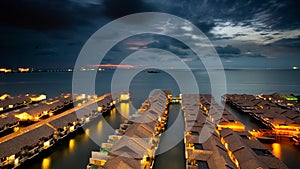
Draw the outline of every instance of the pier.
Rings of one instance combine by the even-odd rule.
[[[223,110],[221,108],[214,100],[211,95],[186,94],[188,95],[183,95],[182,102],[182,107],[184,112],[185,122],[185,134],[184,141],[185,145],[186,167],[187,169],[206,168],[216,168],[220,169],[235,168],[239,169],[242,168],[279,168],[283,169],[288,168],[282,161],[277,158],[261,143],[248,132],[244,130],[244,125],[236,119],[230,113]],[[205,133],[210,135],[206,138],[201,138],[201,134]],[[217,111],[223,111],[217,113],[221,115],[215,115]],[[214,117],[218,117],[225,120],[220,120]],[[224,124],[218,124],[219,121]],[[213,107],[219,107],[217,109]]]
[[[222,100],[242,113],[248,114],[254,119],[268,128],[270,129],[268,130],[250,131],[260,139],[266,138],[264,139],[271,139],[271,138],[279,140],[282,138],[292,138],[300,134],[300,113],[293,109],[287,108],[281,104],[278,103],[288,103],[290,100],[283,101],[269,95],[268,98],[264,95],[252,96],[254,95],[240,95],[234,94],[232,95],[224,95]],[[278,95],[274,95],[277,97]]]
[[[182,107],[184,126],[184,146],[185,168],[189,169],[204,168],[232,169],[249,168],[288,168],[285,164],[271,153],[260,141],[279,141],[283,138],[287,138],[299,146],[299,134],[298,112],[280,105],[264,97],[249,95],[223,95],[222,100],[241,112],[247,114],[258,122],[264,124],[268,129],[246,131],[246,126],[228,111],[218,104],[213,96],[209,94],[184,94],[174,97],[170,91],[164,91],[156,90],[145,100],[137,111],[127,117],[107,140],[102,143],[99,150],[92,151],[87,169],[99,168],[103,169],[134,168],[153,168],[155,161],[155,153],[159,146],[161,134],[167,129],[169,114],[169,104],[175,104]],[[5,151],[0,151],[0,168],[15,168],[27,161],[39,156],[41,152],[45,151],[98,116],[112,108],[120,102],[127,102],[130,98],[129,93],[121,93],[115,94],[105,94],[101,96],[80,94],[76,95],[68,94],[62,94],[58,97],[47,99],[34,94],[35,101],[30,100],[19,106],[7,106],[1,115],[0,124],[2,136],[0,138],[0,149]],[[209,135],[207,138],[203,137],[203,133]]]
[[[5,118],[9,117],[15,120],[17,119],[17,126],[13,127],[18,129],[14,131],[15,132],[2,136],[0,139],[0,149],[5,151],[0,151],[0,168],[15,168],[17,167],[26,161],[38,156],[41,152],[55,145],[57,142],[87,123],[93,118],[94,118],[113,107],[115,103],[120,101],[120,95],[113,99],[109,93],[99,97],[95,95],[87,95],[83,94],[79,95],[63,94],[59,97],[52,99],[45,100],[35,105],[30,105],[4,114]],[[19,126],[19,124],[25,122],[26,122],[27,126]]]
[[[170,93],[157,90],[143,103],[140,109],[127,120],[122,124],[121,124],[119,129],[117,129],[113,135],[110,135],[106,143],[102,143],[100,151],[92,151],[90,161],[87,167],[88,169],[101,168],[106,169],[141,168],[147,169],[152,168],[155,161],[155,152],[158,147],[160,139],[160,135],[165,129],[166,124],[168,119],[168,109],[169,101],[168,96]]]

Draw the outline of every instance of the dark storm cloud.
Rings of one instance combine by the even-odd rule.
[[[89,36],[99,28],[113,19],[138,12],[163,12],[172,14],[186,19],[193,23],[209,37],[213,41],[222,41],[217,49],[221,57],[238,57],[242,56],[257,57],[266,57],[255,50],[244,53],[239,49],[246,49],[241,47],[237,48],[225,44],[234,44],[235,38],[246,38],[251,36],[251,31],[246,33],[245,28],[250,28],[256,32],[262,38],[256,42],[271,41],[270,47],[286,46],[295,48],[300,46],[299,38],[291,37],[284,37],[286,31],[299,29],[300,25],[300,20],[298,16],[299,1],[291,0],[266,0],[264,1],[258,0],[161,0],[81,0],[0,0],[0,55],[5,57],[1,60],[3,65],[16,65],[16,60],[19,65],[25,64],[40,65],[73,65],[82,46]],[[164,38],[154,37],[152,42],[148,42],[143,45],[137,45],[131,44],[132,48],[124,43],[113,49],[110,57],[105,58],[104,62],[108,63],[122,60],[121,53],[123,57],[137,49],[154,47],[167,50],[183,57],[190,56],[191,52],[188,47],[174,40]],[[226,27],[226,23],[230,23],[232,27],[241,26],[241,31],[227,35],[217,31],[213,33],[211,32],[217,27]],[[138,42],[144,37],[134,39]],[[289,52],[288,49],[282,52]],[[255,39],[251,42],[255,43]]]
[[[286,47],[299,48],[300,46],[300,36],[296,37],[298,38],[285,38],[281,40],[280,40],[268,45],[269,46],[279,46]]]
[[[0,5],[0,25],[5,26],[13,26],[21,28],[28,28],[36,30],[52,30],[64,28],[69,28],[74,26],[87,24],[96,17],[103,15],[102,8],[99,4],[87,5],[83,5],[78,2],[67,0],[50,0],[52,1],[44,0],[1,0]]]
[[[220,46],[215,47],[215,48],[218,53],[220,57],[226,58],[241,57],[245,56],[250,57],[267,57],[263,55],[258,53],[252,52],[249,50],[247,52],[243,53],[242,52],[239,48],[233,47],[232,45],[228,45],[224,47]]]
[[[106,16],[110,17],[115,19],[120,17],[135,13],[144,12],[150,12],[154,10],[152,5],[148,4],[141,0],[104,0],[103,4],[104,6],[104,12]]]
[[[191,54],[192,52],[186,45],[182,43],[177,40],[165,37],[158,36],[154,36],[154,38],[158,40],[155,40],[154,42],[147,44],[146,48],[157,48],[169,51],[175,54],[175,55],[182,56]]]
[[[219,54],[229,54],[236,55],[241,54],[241,50],[238,48],[236,48],[230,45],[228,45],[224,47],[218,46],[217,45],[216,49]]]
[[[50,29],[54,27],[63,27],[72,23],[75,18],[70,17],[70,11],[66,6],[70,3],[66,0],[52,1],[42,1],[16,0],[2,0],[0,3],[0,25],[10,25],[14,26],[31,28],[42,29]]]

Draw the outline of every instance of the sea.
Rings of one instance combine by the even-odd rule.
[[[123,112],[132,114],[149,95],[152,90],[157,89],[171,90],[174,96],[183,93],[188,93],[195,90],[190,90],[195,84],[199,88],[199,93],[210,93],[216,89],[220,91],[232,94],[261,94],[282,93],[300,95],[300,71],[296,70],[285,70],[263,69],[259,70],[245,69],[213,70],[208,71],[204,70],[192,70],[192,75],[189,71],[183,70],[153,71],[143,70],[139,71],[130,69],[118,70],[122,72],[120,77],[120,73],[112,69],[106,69],[103,71],[99,71],[93,79],[86,79],[92,77],[92,72],[41,72],[0,74],[0,94],[6,93],[14,96],[27,93],[38,94],[42,93],[46,94],[48,98],[56,97],[62,93],[70,93],[74,92],[74,88],[83,90],[86,86],[81,84],[89,83],[85,85],[94,87],[94,92],[99,95],[112,92],[116,90],[129,90],[131,95],[130,103],[124,103],[117,105],[117,107],[104,115],[95,119],[88,124],[84,132],[80,132],[57,144],[53,149],[30,161],[19,168],[23,169],[27,168],[34,169],[85,169],[91,155],[91,151],[99,151],[99,146],[101,142],[106,142],[111,132],[104,123],[108,122],[110,126],[116,129],[126,118],[122,116]],[[157,156],[153,169],[173,168],[178,169],[185,168],[184,151],[184,145],[182,140],[170,150]],[[297,169],[300,165],[300,148],[289,143],[285,142],[266,145],[274,155],[282,160],[290,169]],[[231,109],[228,110],[247,126],[247,129],[254,129],[258,127],[256,123],[250,120],[248,116],[242,115]],[[175,122],[176,117],[181,114],[180,105],[172,105],[170,108],[170,120],[168,126]],[[73,77],[73,73],[79,73],[82,78],[78,79],[74,82]],[[224,74],[224,77],[214,76],[214,73]],[[194,84],[188,80],[191,78],[196,79]],[[97,139],[91,139],[90,135]],[[214,82],[218,84],[210,84]],[[76,83],[80,83],[79,87]]]

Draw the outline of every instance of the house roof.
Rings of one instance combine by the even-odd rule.
[[[9,140],[2,143],[0,143],[0,158],[7,157],[15,154],[21,151],[22,148],[26,146],[31,146],[39,142],[40,139],[49,137],[53,134],[54,130],[48,126],[46,125],[42,125],[42,126],[23,134],[19,136]]]
[[[6,115],[1,116],[3,117],[0,116],[0,128],[1,128],[8,124],[14,124],[18,122],[18,118],[17,118],[10,114]]]
[[[274,161],[278,167],[279,166],[283,169],[287,168],[287,166],[281,161],[277,158],[272,155],[258,140],[254,140],[244,139],[240,137],[238,133],[233,131],[230,129],[225,129],[220,132],[221,137],[225,140],[225,141],[228,145],[230,151],[232,152],[242,168],[259,168],[257,167],[266,168],[272,168],[273,164],[272,164],[267,161],[262,160],[265,159],[272,159],[268,161]],[[260,155],[255,152],[255,151],[268,152],[267,154],[263,153]]]
[[[133,158],[128,158],[123,156],[120,156],[116,157],[109,159],[106,163],[103,168],[108,169],[141,169],[142,167],[142,166],[139,160],[137,160]]]
[[[74,112],[70,114],[69,114],[57,119],[50,122],[50,124],[54,126],[54,127],[58,129],[59,128],[63,128],[68,125],[68,124],[73,122],[77,120],[77,116],[75,112]]]

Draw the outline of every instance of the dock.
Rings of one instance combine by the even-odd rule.
[[[242,113],[249,114],[252,118],[256,120],[271,130],[257,131],[256,135],[259,135],[261,138],[266,136],[276,138],[286,137],[291,138],[296,135],[300,134],[300,113],[292,109],[283,107],[284,106],[277,104],[283,102],[270,95],[267,99],[265,95],[259,95],[257,96],[241,94],[243,95],[232,94],[234,95],[224,95],[222,99],[227,104],[238,110]],[[276,102],[272,100],[277,100]],[[253,133],[256,131],[252,131]]]
[[[26,121],[31,123],[24,127],[19,126],[17,130],[0,138],[0,149],[5,151],[0,151],[0,168],[16,168],[27,160],[32,159],[33,158],[54,145],[59,141],[80,128],[94,118],[111,109],[114,105],[116,103],[120,101],[120,97],[113,99],[111,94],[105,94],[102,96],[79,94],[80,95],[62,94],[61,96],[51,99],[45,100],[35,105],[31,105],[6,113],[7,117],[12,118],[19,123]],[[31,116],[35,118],[27,118]]]
[[[206,168],[216,168],[220,169],[235,168],[239,169],[242,168],[276,168],[287,169],[288,167],[280,160],[273,155],[267,148],[248,132],[243,130],[244,128],[243,124],[228,112],[225,111],[215,102],[211,95],[187,94],[182,96],[182,108],[184,113],[185,129],[185,134],[184,139],[185,147],[186,167],[187,169]],[[200,138],[204,132],[209,132],[210,136],[206,139]],[[225,113],[220,112],[215,116],[216,111],[223,111]],[[222,122],[220,128],[218,122]],[[217,119],[214,117],[221,117]]]
[[[168,96],[170,96],[170,93],[165,92],[157,90],[146,100],[145,100],[140,109],[127,120],[122,124],[121,124],[119,129],[117,129],[113,135],[110,135],[106,143],[102,143],[101,147],[99,151],[92,151],[91,156],[87,169],[101,168],[102,169],[116,169],[131,168],[138,169],[142,168],[145,169],[149,169],[153,166],[155,159],[155,152],[158,147],[161,133],[165,130],[166,125],[168,117],[168,109],[169,101]]]

